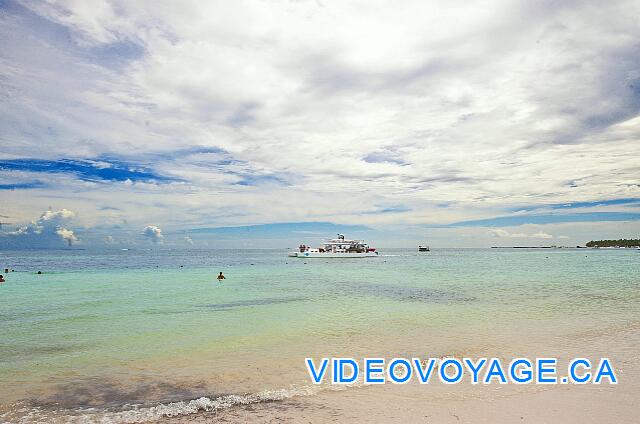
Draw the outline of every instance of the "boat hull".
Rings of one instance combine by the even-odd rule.
[[[376,252],[356,253],[347,253],[319,252],[289,252],[289,257],[306,258],[358,258],[375,257],[379,256]]]

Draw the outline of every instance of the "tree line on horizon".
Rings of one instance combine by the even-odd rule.
[[[591,241],[585,244],[588,247],[640,247],[640,239],[619,239],[617,240],[601,240]]]

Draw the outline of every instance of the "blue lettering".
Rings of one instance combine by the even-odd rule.
[[[485,358],[482,358],[475,363],[470,359],[468,358],[464,358],[464,362],[465,364],[472,374],[472,384],[478,384],[479,379],[478,378],[479,371],[483,368],[486,363],[487,362]]]
[[[506,377],[503,370],[499,359],[495,358],[491,359],[491,364],[487,373],[485,376],[484,383],[489,384],[494,377],[498,377],[501,384],[506,384],[507,382]]]
[[[554,384],[557,382],[557,378],[555,376],[557,362],[556,358],[536,358],[537,374],[537,384]],[[545,374],[552,374],[552,377],[545,377]],[[552,365],[552,367],[545,367],[545,365]]]
[[[581,378],[576,373],[576,367],[581,366],[587,371],[591,369],[591,364],[589,360],[584,358],[578,358],[571,361],[569,368],[569,374],[572,381],[576,383],[581,384],[588,382],[591,378],[592,374],[586,371]]]
[[[443,383],[449,384],[453,384],[458,383],[461,379],[463,370],[461,362],[455,358],[449,358],[451,359],[446,359],[440,364],[439,373],[440,378]],[[450,365],[454,365],[457,370],[453,377],[449,377],[446,372],[446,368]]]
[[[412,370],[410,362],[405,359],[399,358],[393,360],[390,364],[388,368],[388,373],[389,377],[394,383],[398,384],[402,384],[407,382],[411,378],[412,374]],[[395,374],[395,369],[398,365],[402,365],[405,369],[405,373],[403,377],[397,377],[396,372]]]
[[[518,384],[525,384],[529,383],[533,380],[532,365],[531,361],[525,358],[517,358],[511,362],[510,367],[510,376],[513,381]],[[523,369],[518,373],[518,365],[524,365]]]
[[[309,373],[312,379],[314,384],[320,384],[324,377],[329,361],[327,358],[323,358],[321,362],[321,366],[319,374],[315,366],[312,358],[306,358],[306,362]]]
[[[381,358],[365,358],[365,377],[364,384],[384,384],[385,382],[384,377],[372,377],[372,373],[382,374],[384,371],[383,367],[385,361]],[[379,367],[376,365],[380,365]]]
[[[594,384],[600,384],[602,377],[606,377],[610,379],[610,384],[617,384],[617,378],[608,358],[602,358],[600,361],[595,379],[594,380]]]
[[[419,358],[413,358],[412,360],[414,364],[415,368],[421,384],[428,384],[430,378],[436,362],[436,361],[433,357],[428,361],[426,371],[422,366],[422,364]]]
[[[348,384],[353,382],[357,379],[359,370],[358,365],[356,361],[350,358],[333,359],[334,383],[339,384]],[[352,370],[352,373],[350,377],[345,377],[345,366],[350,366]]]

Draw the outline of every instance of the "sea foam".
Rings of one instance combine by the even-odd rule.
[[[229,408],[237,406],[285,400],[290,398],[302,396],[310,396],[320,391],[323,387],[301,386],[293,386],[289,388],[264,391],[239,395],[226,395],[213,398],[203,397],[187,401],[175,402],[148,407],[142,407],[134,406],[130,409],[119,411],[109,411],[83,410],[76,415],[70,414],[59,418],[62,422],[82,424],[91,424],[95,423],[108,424],[140,423],[158,420],[162,418],[192,415],[201,412],[210,412]]]

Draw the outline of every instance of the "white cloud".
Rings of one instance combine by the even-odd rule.
[[[548,234],[544,232],[540,231],[540,232],[533,234],[530,235],[531,238],[548,239],[554,238],[553,237],[553,235]]]
[[[491,229],[489,230],[490,234],[494,237],[505,238],[524,238],[529,237],[529,235],[525,233],[510,233],[509,231],[502,229]]]
[[[39,218],[26,225],[20,227],[13,232],[9,232],[3,241],[11,246],[18,247],[47,247],[59,245],[61,241],[65,242],[70,246],[74,243],[79,241],[75,235],[73,230],[67,228],[76,215],[73,211],[66,209],[62,209],[57,211],[49,210],[41,214]]]
[[[149,225],[145,227],[143,233],[144,237],[151,241],[155,244],[164,244],[164,235],[162,234],[162,230],[158,227],[154,225]]]
[[[489,232],[493,237],[504,238],[530,238],[549,239],[553,238],[553,235],[548,234],[544,232],[540,231],[536,233],[529,234],[520,232],[518,233],[512,233],[507,230],[503,229],[490,229]]]
[[[73,231],[65,228],[57,228],[56,232],[61,238],[67,242],[68,246],[71,246],[73,243],[78,241],[77,237],[75,236]]]
[[[88,226],[108,225],[127,217],[134,232],[151,221],[170,231],[202,226],[312,220],[385,226],[442,223],[497,216],[522,206],[640,196],[638,183],[640,120],[637,1],[559,4],[490,1],[476,7],[462,2],[384,2],[375,4],[354,2],[212,2],[104,1],[88,4],[71,1],[44,3],[25,0],[26,11],[0,15],[2,93],[0,121],[4,157],[80,157],[92,159],[97,169],[109,169],[108,156],[129,156],[181,181],[161,186],[129,180],[115,184],[76,181],[72,176],[47,176],[52,188],[6,193],[18,216],[34,216],[55,196],[82,213],[82,223]],[[113,214],[96,211],[96,206],[115,203],[123,210]],[[370,213],[390,204],[408,209],[401,213]],[[532,233],[516,232],[496,237],[530,238]],[[20,181],[36,180],[40,174],[23,172]],[[197,152],[202,147],[224,149],[226,153]]]

